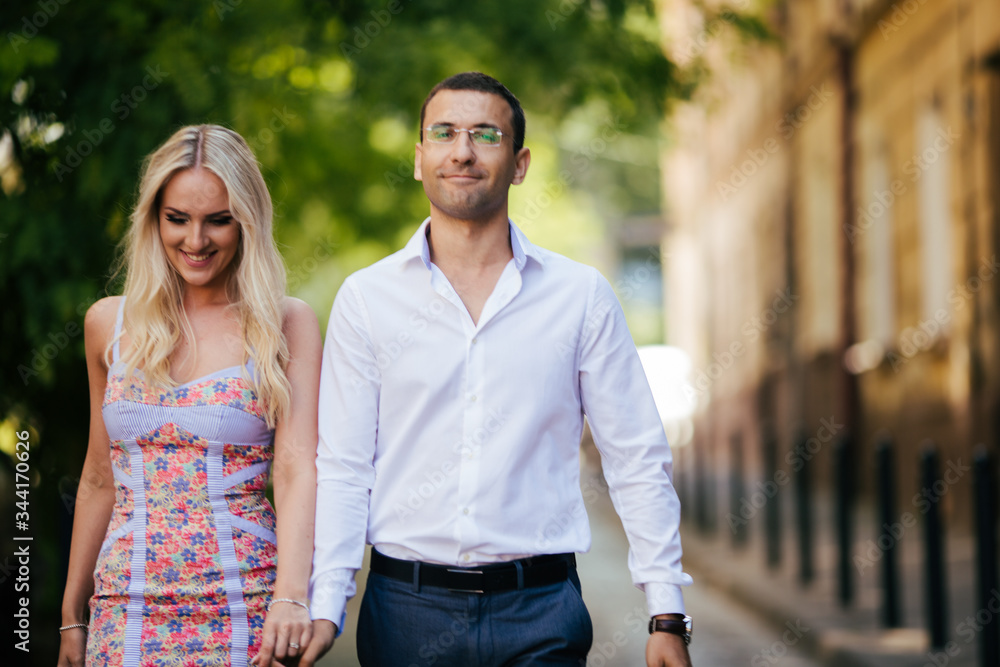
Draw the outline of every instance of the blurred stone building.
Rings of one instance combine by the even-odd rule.
[[[713,75],[694,100],[672,109],[672,143],[662,157],[667,226],[665,233],[666,340],[693,356],[694,445],[678,453],[681,478],[697,480],[681,493],[699,493],[698,511],[720,518],[731,501],[725,489],[735,472],[751,490],[755,481],[772,479],[777,469],[791,472],[797,433],[814,438],[816,486],[829,488],[832,434],[856,433],[852,467],[863,497],[872,497],[875,440],[884,429],[897,441],[899,499],[906,504],[920,490],[917,461],[923,441],[933,439],[940,447],[942,461],[970,462],[975,442],[995,448],[1000,432],[1000,3],[994,0],[781,0],[766,4],[763,14],[778,40],[768,44],[740,42],[725,5],[707,20],[691,0],[658,0],[667,53],[683,66],[705,61]],[[968,529],[971,503],[968,474],[943,500],[947,522]],[[755,3],[741,0],[731,6],[741,12]]]

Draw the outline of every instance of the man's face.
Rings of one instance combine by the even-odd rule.
[[[446,125],[456,128],[472,129],[488,127],[499,128],[503,134],[501,144],[494,146],[474,144],[468,132],[460,132],[451,144],[431,143],[425,131],[423,142],[416,145],[414,177],[421,181],[432,208],[456,219],[487,222],[499,214],[505,217],[509,186],[523,181],[530,159],[530,151],[524,147],[516,156],[513,151],[512,112],[507,102],[500,96],[482,92],[463,90],[442,90],[431,99],[426,108],[423,126]]]

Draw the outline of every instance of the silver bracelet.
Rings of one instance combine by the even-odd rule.
[[[65,630],[76,628],[84,628],[85,630],[88,628],[88,624],[84,623],[78,623],[76,624],[72,624],[60,627],[59,630],[60,633]]]
[[[309,613],[309,606],[305,603],[293,599],[287,598],[276,598],[269,603],[267,607],[267,611],[270,612],[273,606],[278,603],[282,602],[289,603],[299,606],[303,608]]]

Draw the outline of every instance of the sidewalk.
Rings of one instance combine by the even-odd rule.
[[[762,515],[749,522],[747,542],[739,548],[734,547],[732,531],[723,516],[718,518],[715,535],[702,535],[692,523],[683,523],[684,566],[698,584],[713,587],[748,607],[773,626],[790,630],[785,636],[827,666],[852,667],[978,667],[979,636],[975,629],[975,616],[978,603],[974,590],[975,566],[972,538],[949,537],[946,545],[948,605],[946,625],[950,642],[945,649],[930,649],[924,607],[923,526],[918,524],[909,529],[898,542],[903,629],[881,629],[880,562],[865,559],[869,541],[877,538],[871,513],[859,509],[855,514],[853,561],[854,601],[850,608],[841,608],[837,596],[835,536],[830,503],[817,502],[814,524],[814,580],[805,588],[798,581],[799,566],[797,540],[790,496],[784,496],[781,563],[773,570],[767,568]],[[753,666],[780,665],[785,645],[767,646]]]

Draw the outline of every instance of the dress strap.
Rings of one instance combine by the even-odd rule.
[[[119,361],[120,351],[120,338],[123,321],[124,305],[125,307],[126,296],[122,295],[117,315],[114,333],[113,355],[112,359],[113,363]]]

